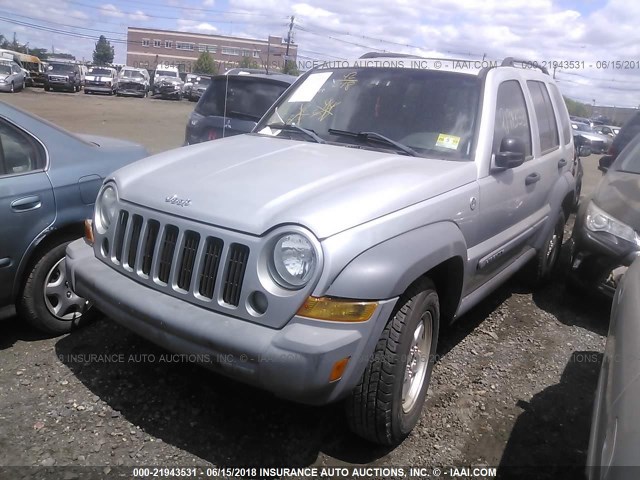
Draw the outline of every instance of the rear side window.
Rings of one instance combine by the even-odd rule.
[[[196,112],[206,116],[227,116],[240,119],[258,121],[285,90],[289,85],[265,80],[260,78],[245,76],[236,77],[228,75],[223,78],[217,78],[212,81],[196,107]]]
[[[563,133],[564,141],[564,146],[570,143],[572,137],[572,133],[571,129],[569,116],[567,108],[563,98],[558,88],[555,84],[549,84],[549,89],[552,97],[556,105],[557,110],[560,118],[561,128]]]
[[[496,113],[494,130],[493,149],[493,153],[499,152],[501,142],[505,137],[518,138],[524,142],[526,149],[526,157],[530,157],[532,153],[531,142],[531,131],[528,113],[523,92],[518,81],[514,80],[510,80],[502,83],[499,87],[497,94]]]
[[[32,138],[22,131],[5,121],[0,119],[0,175],[11,175],[27,173],[44,167],[44,153],[41,146]]]
[[[534,108],[539,130],[541,151],[544,152],[551,150],[559,146],[559,139],[557,123],[552,104],[548,92],[544,83],[530,80],[527,84],[533,100]]]

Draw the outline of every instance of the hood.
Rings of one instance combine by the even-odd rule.
[[[106,149],[128,149],[133,148],[138,149],[142,149],[146,151],[143,146],[134,142],[108,137],[99,136],[95,135],[83,134],[75,134],[76,136],[81,138],[81,139],[94,145]]]
[[[114,175],[121,198],[127,201],[205,223],[258,235],[280,224],[297,224],[305,226],[321,239],[446,192],[476,179],[476,166],[474,162],[460,162],[404,156],[385,152],[250,135],[241,135],[164,152],[119,170]]]
[[[607,142],[611,141],[611,137],[593,132],[588,132],[578,131],[577,133],[582,136],[592,141],[602,141]]]
[[[610,169],[600,182],[592,199],[599,207],[619,220],[630,226],[636,231],[640,231],[640,175],[612,170]]]

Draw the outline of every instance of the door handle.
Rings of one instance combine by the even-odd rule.
[[[567,165],[567,161],[564,159],[560,159],[558,162],[558,168],[562,168],[566,166]]]
[[[539,181],[541,177],[539,173],[530,173],[525,179],[525,185],[530,185],[534,184]]]
[[[42,204],[40,196],[30,196],[14,200],[11,204],[12,210],[19,212],[23,212],[33,210],[40,208]]]

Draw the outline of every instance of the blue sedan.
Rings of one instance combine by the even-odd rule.
[[[84,220],[91,217],[95,199],[104,177],[118,168],[149,155],[144,147],[130,142],[101,137],[72,134],[46,121],[0,101],[0,308],[14,303],[20,316],[35,327],[50,334],[60,334],[68,332],[90,316],[87,312],[90,305],[71,290],[65,276],[64,261],[66,244],[84,234]]]

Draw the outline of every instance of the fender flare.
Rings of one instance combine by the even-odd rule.
[[[409,231],[378,244],[363,252],[349,262],[336,277],[325,293],[329,296],[358,299],[386,299],[400,296],[416,280],[434,268],[453,258],[459,257],[462,265],[467,260],[467,245],[461,230],[454,222],[447,221],[428,225]]]

